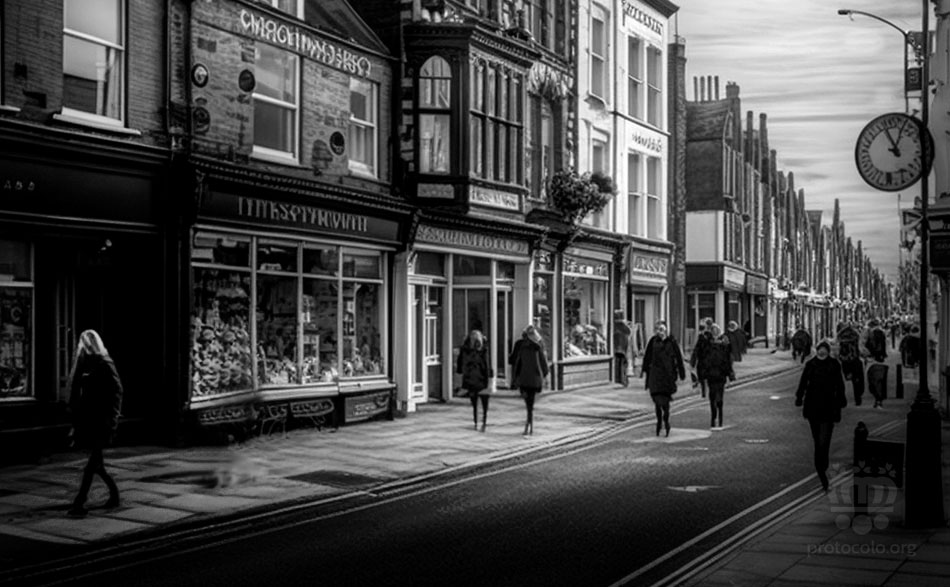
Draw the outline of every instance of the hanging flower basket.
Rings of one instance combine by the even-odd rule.
[[[557,171],[551,178],[549,190],[552,205],[559,211],[566,222],[574,224],[591,213],[601,211],[606,205],[616,192],[616,187],[611,177],[599,172],[578,174],[573,168]]]

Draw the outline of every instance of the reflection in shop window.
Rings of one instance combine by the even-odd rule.
[[[261,385],[284,385],[299,382],[297,370],[297,277],[259,274],[257,280],[257,308],[258,375]]]
[[[0,282],[0,399],[5,398],[27,397],[33,394],[29,379],[32,353],[31,347],[32,335],[32,302],[33,292],[32,287],[3,287]],[[0,260],[0,275],[5,279],[9,274]]]
[[[544,347],[550,355],[552,347],[552,329],[553,281],[553,273],[536,272],[533,279],[533,296],[534,304],[533,323],[541,334]]]
[[[192,366],[192,396],[197,398],[235,391],[249,390],[252,386],[252,358],[250,332],[248,326],[250,314],[250,274],[246,272],[197,267],[194,271],[191,360]]]
[[[339,376],[337,353],[337,345],[338,289],[336,281],[305,279],[302,309],[303,333],[303,383],[326,382],[335,381]]]
[[[380,311],[381,293],[379,284],[361,283],[345,283],[343,291],[343,377],[353,376],[381,374],[383,366],[381,352],[380,323]]]
[[[606,332],[604,322],[607,304],[607,282],[603,281],[574,276],[565,275],[564,300],[564,357],[607,355]]]

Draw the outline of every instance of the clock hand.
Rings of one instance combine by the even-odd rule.
[[[899,158],[900,152],[897,141],[890,135],[889,129],[885,129],[884,133],[891,145],[891,147],[887,149]],[[898,134],[898,138],[901,136]]]

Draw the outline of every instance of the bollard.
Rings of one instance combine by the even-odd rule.
[[[903,399],[904,395],[903,375],[902,370],[902,366],[899,362],[896,366],[895,396],[898,399]]]

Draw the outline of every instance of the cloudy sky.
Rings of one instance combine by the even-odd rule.
[[[883,275],[896,283],[899,254],[898,193],[873,190],[858,176],[854,161],[854,143],[863,126],[880,114],[905,110],[902,86],[903,40],[898,30],[863,15],[839,16],[836,9],[847,8],[876,14],[905,30],[921,30],[922,1],[909,0],[674,0],[680,8],[675,26],[686,41],[687,71],[687,98],[693,100],[693,78],[697,76],[719,76],[720,96],[724,98],[726,81],[735,81],[740,87],[744,125],[746,111],[753,110],[756,127],[759,113],[767,113],[770,146],[777,151],[779,169],[794,172],[796,187],[805,190],[806,208],[823,210],[823,224],[830,225],[835,197],[839,199],[847,236],[862,242],[866,254]],[[917,184],[901,194],[901,207],[910,207],[920,190]]]

